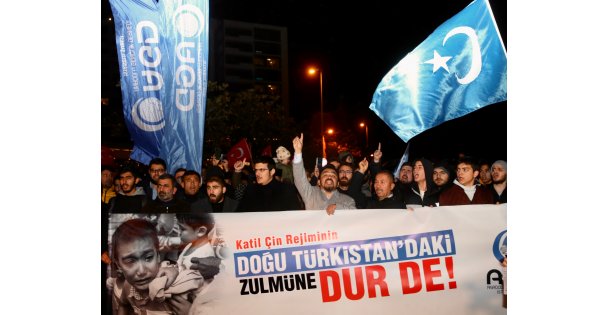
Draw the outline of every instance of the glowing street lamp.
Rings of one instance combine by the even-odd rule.
[[[319,73],[320,93],[320,107],[321,113],[320,111],[321,121],[321,134],[323,134],[324,130],[324,116],[323,95],[323,77],[322,70],[318,68],[311,67],[308,69],[308,73],[310,76],[314,76],[318,71]]]
[[[368,127],[366,123],[365,122],[361,122],[359,125],[362,129],[364,126],[365,130],[365,146],[367,149],[368,145]]]

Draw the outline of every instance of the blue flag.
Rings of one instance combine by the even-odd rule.
[[[116,37],[121,75],[121,86],[123,98],[123,109],[128,129],[135,144],[131,158],[147,164],[153,157],[162,157],[167,163],[167,170],[170,174],[181,167],[201,172],[207,77],[209,15],[208,10],[208,0],[110,0],[116,28]]]
[[[206,101],[206,92],[208,80],[208,72],[209,4],[208,0],[159,0],[161,22],[164,23],[165,39],[163,43],[167,52],[168,59],[168,68],[171,72],[165,86],[162,102],[167,105],[165,109],[166,126],[161,146],[161,155],[167,162],[167,167],[171,173],[181,167],[201,172],[202,166],[202,156]]]
[[[127,0],[110,0],[111,7],[114,17],[117,49],[120,71],[124,118],[134,144],[131,158],[146,164],[153,158],[160,156],[160,146],[165,125],[165,119],[163,111],[162,94],[167,75],[164,70],[167,55],[163,53],[160,45],[162,33],[156,1],[152,0],[131,1]]]
[[[507,100],[507,63],[505,50],[487,0],[475,0],[462,11],[441,25],[425,40],[405,57],[385,75],[375,91],[370,107],[403,141],[408,142],[411,138],[424,131],[449,120],[460,117],[485,106]]]

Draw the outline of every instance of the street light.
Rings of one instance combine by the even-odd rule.
[[[320,90],[320,107],[321,113],[320,111],[321,121],[321,133],[323,136],[324,128],[324,120],[323,91],[323,77],[322,70],[312,67],[308,69],[308,73],[310,76],[314,76],[318,70],[319,74]]]
[[[366,123],[362,122],[358,125],[362,128],[365,127],[365,146],[367,149],[368,145],[368,127]]]

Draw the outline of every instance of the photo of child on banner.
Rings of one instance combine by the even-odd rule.
[[[178,237],[181,241],[177,261],[163,259],[164,254],[159,236],[166,228],[167,220],[153,220],[149,218],[160,218],[160,215],[153,215],[147,218],[137,218],[124,221],[114,231],[110,245],[111,251],[112,275],[106,281],[106,285],[112,296],[112,314],[142,314],[148,312],[160,312],[164,314],[200,314],[209,309],[209,304],[213,302],[212,283],[217,273],[224,269],[221,263],[221,255],[229,254],[216,228],[213,216],[209,212],[201,215],[188,213],[173,216],[179,229]]]

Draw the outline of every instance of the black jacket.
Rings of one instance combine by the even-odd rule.
[[[367,208],[370,209],[403,209],[405,208],[405,204],[401,201],[393,194],[393,195],[389,197],[382,200],[379,200],[371,198],[368,199]]]
[[[165,202],[157,198],[156,199],[147,203],[142,210],[143,213],[186,213],[191,212],[191,208],[189,204],[185,201],[174,198],[170,202]]]
[[[243,197],[240,202],[236,212],[278,211],[289,210],[301,210],[302,208],[299,201],[297,191],[294,185],[279,182],[273,179],[267,185],[253,184],[248,184]]]

